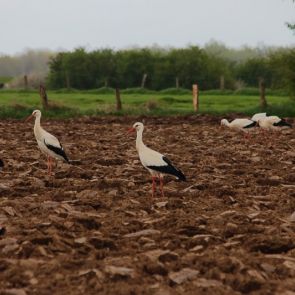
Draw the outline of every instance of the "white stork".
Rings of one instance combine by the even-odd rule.
[[[243,133],[248,135],[250,131],[252,131],[257,125],[257,123],[256,122],[249,119],[243,118],[239,119],[234,119],[234,120],[230,122],[226,119],[222,119],[221,122],[221,126],[226,126],[231,129],[239,131],[241,131],[245,132]]]
[[[46,131],[42,128],[40,123],[41,115],[41,111],[39,110],[34,110],[32,114],[26,120],[26,122],[30,120],[31,118],[35,117],[34,134],[41,152],[45,154],[47,157],[47,162],[48,174],[51,175],[52,169],[52,159],[55,159],[64,161],[69,163],[69,161],[65,152],[61,144],[57,138]]]
[[[136,148],[138,152],[140,160],[143,166],[151,173],[152,179],[152,196],[153,198],[156,188],[156,179],[159,178],[160,182],[160,188],[162,196],[164,198],[163,185],[163,175],[168,174],[172,175],[182,181],[186,181],[185,175],[178,169],[172,165],[168,158],[158,152],[153,150],[146,146],[143,142],[142,137],[144,126],[141,122],[136,122],[133,127],[129,129],[129,133],[135,131],[137,132],[136,143]]]
[[[261,119],[263,119],[267,117],[267,113],[257,113],[252,116],[251,120],[256,122]]]
[[[284,120],[285,119],[282,119],[277,116],[270,116],[268,117],[262,118],[257,121],[259,126],[263,129],[266,130],[276,130],[274,131],[280,130],[284,128],[292,128],[292,125]]]

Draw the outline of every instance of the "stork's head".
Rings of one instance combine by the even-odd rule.
[[[129,129],[128,132],[129,133],[136,131],[136,132],[143,131],[144,127],[143,123],[139,122],[137,122],[133,124],[132,128]]]
[[[26,122],[33,118],[33,117],[38,118],[42,117],[41,116],[41,111],[39,110],[34,110],[32,113],[25,121]]]
[[[41,115],[41,111],[39,110],[35,110],[32,112],[32,116],[36,117],[40,117]]]

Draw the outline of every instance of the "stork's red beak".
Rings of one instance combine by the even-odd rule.
[[[128,129],[127,133],[129,134],[135,131],[136,129],[132,127],[133,128]]]
[[[30,116],[26,118],[24,122],[27,122],[33,118],[33,115],[30,115]]]

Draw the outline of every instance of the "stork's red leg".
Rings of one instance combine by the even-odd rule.
[[[161,176],[159,177],[160,181],[160,188],[163,199],[165,196],[164,197],[163,185],[164,187],[163,182],[163,177]]]
[[[245,132],[244,134],[244,138],[245,140],[249,140],[250,138],[250,137],[249,133]]]
[[[56,163],[54,158],[51,158],[51,171],[56,168]]]

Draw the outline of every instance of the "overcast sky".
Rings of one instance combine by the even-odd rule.
[[[212,39],[221,42],[230,47],[239,47],[244,45],[255,46],[262,44],[266,45],[285,46],[295,45],[295,35],[286,27],[285,22],[295,22],[295,4],[290,0],[0,0],[0,22],[1,28],[0,53],[9,54],[19,53],[28,48],[34,49],[69,50],[82,46],[90,50],[109,47],[115,49],[124,48],[132,46],[151,46],[155,44],[161,46],[184,47],[188,45],[197,45],[202,46]]]

